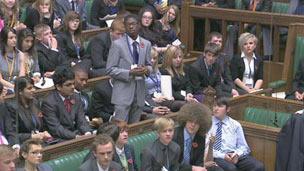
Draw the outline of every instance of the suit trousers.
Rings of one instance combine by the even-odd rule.
[[[233,164],[223,159],[219,158],[215,158],[214,160],[218,165],[218,166],[222,168],[226,171],[264,171],[265,169],[263,164],[262,163],[251,156],[250,155],[246,155],[241,157],[240,157],[238,162],[235,164]]]

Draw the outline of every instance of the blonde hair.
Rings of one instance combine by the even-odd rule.
[[[5,5],[3,1],[5,0],[0,0],[0,11],[1,11],[3,16],[6,21],[5,21],[7,26],[11,28],[15,27],[18,23],[19,19],[19,1],[17,0],[15,2],[15,4],[13,8],[12,9],[12,16],[9,15],[9,11]]]
[[[34,8],[39,12],[40,16],[40,21],[42,21],[43,17],[43,15],[41,15],[39,5],[43,5],[44,4],[49,3],[49,12],[52,16],[53,12],[53,6],[54,8],[53,1],[54,0],[36,0],[32,5],[33,9]]]
[[[176,74],[185,76],[184,68],[183,70],[184,64],[182,60],[180,67],[176,68],[175,69],[172,63],[173,58],[177,58],[175,57],[179,54],[177,53],[181,53],[181,55],[182,59],[184,55],[182,49],[178,46],[177,46],[172,45],[168,47],[165,53],[165,56],[163,64],[163,68],[166,69],[171,76],[174,77],[174,73],[173,69],[178,73]]]
[[[179,6],[174,5],[170,5],[167,12],[165,13],[165,17],[169,17],[166,15],[168,15],[168,11],[171,9],[173,9],[175,13],[175,19],[170,23],[169,23],[172,28],[173,26],[173,28],[176,33],[176,35],[179,35],[181,29],[180,28],[180,11],[178,7]]]
[[[243,46],[249,39],[253,39],[254,43],[257,44],[258,42],[258,41],[257,37],[253,34],[246,32],[244,33],[242,33],[239,38],[238,40],[240,49],[242,50]]]
[[[154,71],[157,71],[158,69],[158,64],[159,54],[155,47],[152,47],[151,50],[151,60],[154,56],[155,57],[157,62],[156,63],[153,67],[152,65]]]
[[[155,130],[158,132],[160,132],[168,128],[174,128],[174,121],[170,118],[164,117],[160,117],[156,119],[153,125]]]

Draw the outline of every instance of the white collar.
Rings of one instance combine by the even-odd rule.
[[[115,145],[116,152],[119,156],[124,153],[124,147],[121,149],[116,146]]]
[[[97,162],[98,170],[101,171],[108,171],[109,170],[109,166],[105,169],[103,169],[101,165],[100,165],[98,161]]]
[[[134,42],[138,42],[136,43],[140,44],[140,39],[138,35],[137,37],[134,41],[127,33],[126,35],[128,40],[131,46],[133,43]]]
[[[246,56],[244,52],[241,53],[241,58],[245,58]],[[255,53],[253,53],[253,58],[256,59],[257,59]]]

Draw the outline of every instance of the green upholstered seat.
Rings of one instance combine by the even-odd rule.
[[[156,132],[152,131],[146,133],[137,135],[130,137],[128,143],[133,145],[134,146],[135,156],[136,163],[138,167],[139,168],[140,168],[141,162],[140,158],[140,154],[142,150],[145,146],[151,142],[153,142],[156,138],[157,137]]]
[[[144,0],[124,0],[125,6],[132,6],[136,7],[140,6],[144,6],[145,4]]]
[[[272,12],[277,13],[287,14],[289,9],[289,3],[277,2],[273,2],[272,5]]]
[[[86,6],[87,20],[88,23],[91,23],[91,11],[93,0],[86,0]]]
[[[243,0],[235,0],[235,9],[244,9],[244,7],[242,1]]]
[[[20,10],[21,14],[20,19],[21,22],[24,22],[26,18],[26,12],[27,6],[23,6],[25,7],[21,7]]]
[[[244,120],[250,122],[267,126],[276,127],[282,127],[290,117],[291,115],[290,113],[276,112],[259,108],[247,107],[244,114]],[[277,125],[274,124],[275,118],[276,116],[277,118],[277,122],[276,123]]]
[[[87,154],[89,153],[89,149],[70,154],[65,155],[59,158],[51,160],[46,162],[46,164],[50,165],[53,169],[53,171],[74,171],[78,170],[78,169],[82,163],[82,162]]]

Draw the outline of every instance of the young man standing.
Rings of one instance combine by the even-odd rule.
[[[264,171],[264,165],[259,161],[254,158],[250,155],[250,150],[245,139],[245,136],[241,124],[227,115],[230,110],[229,105],[229,100],[225,98],[218,98],[213,109],[212,126],[207,136],[206,140],[206,144],[209,144],[209,140],[210,136],[215,136],[215,141],[213,145],[213,151],[214,161],[222,168],[226,171]]]

